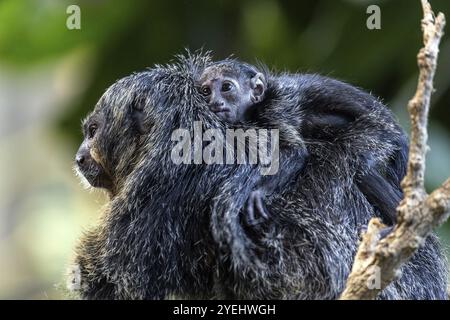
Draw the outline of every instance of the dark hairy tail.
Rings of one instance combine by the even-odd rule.
[[[383,168],[374,167],[357,182],[359,188],[369,202],[378,212],[381,218],[385,224],[391,225],[396,222],[396,209],[403,197],[403,193],[401,187],[401,182],[406,173],[408,153],[408,144],[406,136],[402,136],[399,142],[397,149],[391,158],[387,166]]]

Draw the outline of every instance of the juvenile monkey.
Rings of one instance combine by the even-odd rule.
[[[202,71],[197,83],[200,93],[204,96],[210,110],[223,120],[231,124],[247,124],[280,129],[280,171],[276,176],[262,177],[258,188],[251,195],[246,207],[248,220],[253,221],[257,214],[266,219],[268,215],[262,198],[276,189],[285,186],[288,180],[305,166],[305,153],[295,153],[295,150],[304,149],[304,143],[311,139],[317,144],[317,140],[329,143],[336,135],[351,129],[352,122],[373,112],[384,112],[385,107],[375,98],[354,87],[340,81],[316,75],[300,74],[273,74],[265,70],[261,71],[254,66],[234,59],[225,59],[211,64]],[[395,220],[395,209],[402,196],[400,185],[401,176],[406,162],[407,141],[404,134],[390,142],[398,147],[398,152],[391,155],[393,171],[388,170],[385,175],[380,174],[370,154],[363,161],[367,166],[367,174],[358,178],[357,183],[369,202],[378,210],[385,223],[392,224]],[[381,197],[381,190],[388,190],[389,196]],[[382,137],[389,142],[392,137]]]

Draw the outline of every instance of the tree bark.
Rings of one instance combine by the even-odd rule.
[[[436,68],[440,42],[445,24],[445,17],[441,12],[436,16],[427,0],[421,0],[423,11],[422,27],[424,47],[420,49],[417,57],[419,70],[419,77],[417,89],[415,94],[408,104],[408,109],[412,126],[407,173],[401,184],[405,196],[397,208],[397,223],[394,229],[386,238],[379,240],[380,231],[385,227],[379,219],[375,218],[370,221],[366,232],[363,236],[355,258],[352,270],[340,299],[346,300],[353,299],[375,299],[379,293],[396,278],[403,263],[409,260],[416,251],[423,243],[432,230],[447,220],[450,212],[450,178],[445,181],[443,185],[428,195],[424,187],[425,157],[428,149],[427,142],[427,126],[431,95],[433,91],[433,79]]]

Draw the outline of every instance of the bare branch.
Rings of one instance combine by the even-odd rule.
[[[425,159],[427,148],[427,126],[430,98],[433,91],[433,80],[436,68],[440,42],[445,24],[445,16],[441,13],[435,16],[427,0],[422,0],[423,15],[422,26],[424,47],[420,50],[417,59],[420,73],[416,92],[413,98],[408,102],[408,109],[412,126],[407,174],[402,182],[404,197],[397,209],[397,224],[392,233],[385,238],[378,241],[380,230],[384,227],[378,219],[372,219],[359,247],[351,273],[341,299],[374,299],[390,283],[398,276],[402,264],[408,261],[425,240],[435,227],[443,223],[449,217],[450,203],[450,179],[428,196],[424,187]]]

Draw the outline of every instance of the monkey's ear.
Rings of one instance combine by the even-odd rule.
[[[262,73],[258,73],[253,77],[251,78],[250,82],[250,86],[252,90],[252,100],[255,104],[263,100],[265,91],[266,91],[266,81],[264,76]]]

